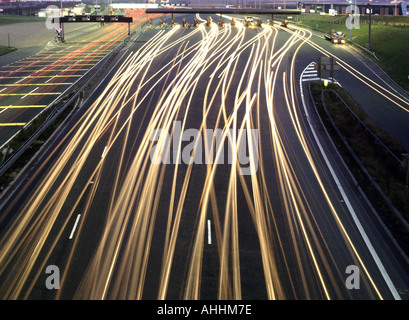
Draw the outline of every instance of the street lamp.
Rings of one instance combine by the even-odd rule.
[[[350,19],[350,41],[352,41],[352,29],[353,27],[352,22]],[[348,2],[350,5],[351,7],[352,1],[353,0],[349,0]],[[352,13],[352,8],[351,10],[350,17],[351,19]]]
[[[368,39],[367,50],[370,51],[371,47],[371,21],[372,11],[372,7],[370,3],[368,3],[369,13],[369,26]],[[372,0],[368,0],[371,2],[372,2]]]
[[[63,24],[60,19],[60,27],[61,31],[59,32],[61,32],[60,37],[60,41],[63,42],[64,42],[64,29]],[[61,19],[63,16],[63,7],[62,0],[60,0],[61,14]]]
[[[297,0],[296,4],[297,4],[296,8],[298,11],[299,7],[299,1]],[[298,17],[298,13],[296,16],[297,25],[299,22]]]

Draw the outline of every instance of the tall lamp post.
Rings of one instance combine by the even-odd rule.
[[[350,19],[350,41],[352,41],[352,31],[353,25],[352,27],[352,22]],[[350,5],[351,7],[352,1],[353,0],[348,0],[350,1],[347,0]],[[352,14],[352,10],[351,8],[351,12],[349,17],[351,18]]]
[[[61,31],[59,32],[61,32],[60,37],[60,41],[63,42],[64,42],[64,29],[63,24],[60,19],[60,27]],[[63,7],[62,0],[60,0],[61,14],[61,19],[63,16]]]
[[[370,3],[368,3],[369,13],[369,26],[368,39],[367,50],[370,51],[371,47],[371,22],[372,12],[372,8]],[[371,1],[373,0],[368,0]]]
[[[299,7],[299,1],[297,0],[296,4],[296,8],[298,11]],[[299,22],[298,17],[298,13],[296,16],[297,25]]]

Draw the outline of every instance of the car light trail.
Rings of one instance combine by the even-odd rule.
[[[248,214],[257,237],[267,299],[306,298],[337,299],[350,295],[337,285],[344,280],[337,265],[332,238],[328,242],[313,210],[321,210],[328,221],[336,221],[330,228],[331,235],[340,242],[338,249],[365,270],[365,287],[371,297],[382,298],[377,286],[338,213],[339,209],[326,186],[329,180],[311,145],[311,137],[305,132],[300,117],[294,75],[296,57],[301,47],[310,41],[311,35],[302,29],[292,32],[280,46],[277,41],[280,27],[264,26],[257,31],[245,29],[238,21],[235,27],[218,28],[213,22],[209,29],[203,25],[186,33],[177,26],[168,31],[159,30],[137,52],[129,53],[100,95],[60,143],[64,147],[60,154],[53,150],[38,170],[49,165],[45,175],[23,206],[12,225],[2,237],[0,251],[0,277],[13,265],[13,272],[3,278],[0,296],[7,299],[28,298],[58,243],[63,237],[71,239],[67,250],[61,285],[55,297],[61,299],[88,223],[95,214],[104,216],[99,240],[75,292],[75,299],[143,299],[150,259],[159,254],[157,299],[167,299],[174,274],[183,273],[180,296],[185,299],[200,299],[207,244],[217,251],[217,299],[240,299],[244,298],[242,249],[244,242],[240,236],[240,220]],[[203,139],[189,140],[190,152],[185,159],[183,152],[172,153],[187,144],[182,135],[177,135],[176,128],[182,133],[192,124]],[[239,152],[241,140],[246,141],[250,172],[248,176],[242,174]],[[192,220],[189,249],[179,247],[187,214]],[[158,219],[164,224],[160,253],[152,252]],[[103,212],[94,211],[108,173],[111,178],[110,187],[102,193],[106,204]],[[176,256],[181,249],[187,252],[184,271],[174,270]],[[231,164],[223,163],[226,143],[232,147]],[[193,159],[202,154],[208,161],[200,167]],[[203,94],[202,104],[197,106],[195,98],[199,91]],[[203,169],[203,180],[194,179],[199,167]],[[158,159],[168,159],[173,164],[152,161],[152,154]],[[289,69],[282,70],[289,56],[291,63]],[[288,118],[286,128],[278,113]],[[309,184],[318,187],[307,191],[303,187]],[[151,135],[159,129],[161,133],[153,140]],[[223,191],[216,187],[223,177]],[[252,136],[250,129],[258,129],[257,137]],[[326,199],[320,203],[312,203],[312,199]],[[209,131],[221,133],[217,136],[210,136]],[[192,192],[198,194],[197,199],[190,198]],[[249,32],[255,35],[246,41]]]
[[[339,65],[346,71],[356,78],[362,83],[366,85],[393,103],[404,111],[409,112],[409,101],[402,98],[377,82],[373,80],[367,76],[363,74],[343,60],[338,57],[334,54],[328,51],[322,47],[310,40],[307,40],[308,44],[310,45],[326,56],[330,56],[334,57]],[[303,28],[296,28],[299,29]]]

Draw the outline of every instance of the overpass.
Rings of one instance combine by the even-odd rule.
[[[231,8],[194,8],[190,7],[188,8],[147,8],[146,11],[147,14],[159,13],[160,14],[171,14],[173,19],[173,14],[221,14],[219,15],[228,14],[258,15],[263,14],[267,15],[271,15],[272,21],[274,21],[274,14],[285,15],[297,15],[301,14],[301,10],[295,9],[265,9],[245,8],[241,9]]]
[[[301,10],[293,9],[262,9],[246,8],[242,9],[230,8],[194,8],[191,7],[187,8],[147,8],[146,11],[147,14],[151,13],[174,14],[197,14],[195,13],[203,14],[236,14],[251,15],[268,14],[272,15],[276,14],[285,15],[297,15],[301,14]]]

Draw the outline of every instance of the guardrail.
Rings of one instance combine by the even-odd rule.
[[[329,112],[325,103],[324,96],[323,98],[324,90],[321,93],[321,99],[324,111],[328,118],[332,126],[342,141],[345,146],[348,150],[352,157],[366,177],[371,183],[372,185],[377,191],[384,201],[389,207],[392,212],[399,221],[405,230],[409,233],[409,223],[402,215],[389,198],[383,191],[379,185],[368,171],[339,129],[336,125],[332,117]],[[315,101],[312,95],[310,87],[308,87],[311,101]],[[392,153],[393,157],[398,160],[398,158]],[[342,100],[342,103],[346,104]]]
[[[375,52],[371,51],[355,42],[351,40],[347,39],[345,40],[352,45],[353,45],[359,48],[368,54],[372,55],[375,59],[379,61],[379,59],[376,55]]]
[[[336,97],[344,106],[348,111],[360,124],[365,130],[367,132],[368,132],[377,143],[378,144],[385,149],[385,151],[398,163],[396,164],[401,164],[402,160],[397,157],[377,136],[353,111],[341,97],[335,91],[331,91],[332,93],[336,95]],[[322,95],[324,92],[323,90]],[[323,102],[324,104],[324,99]]]

